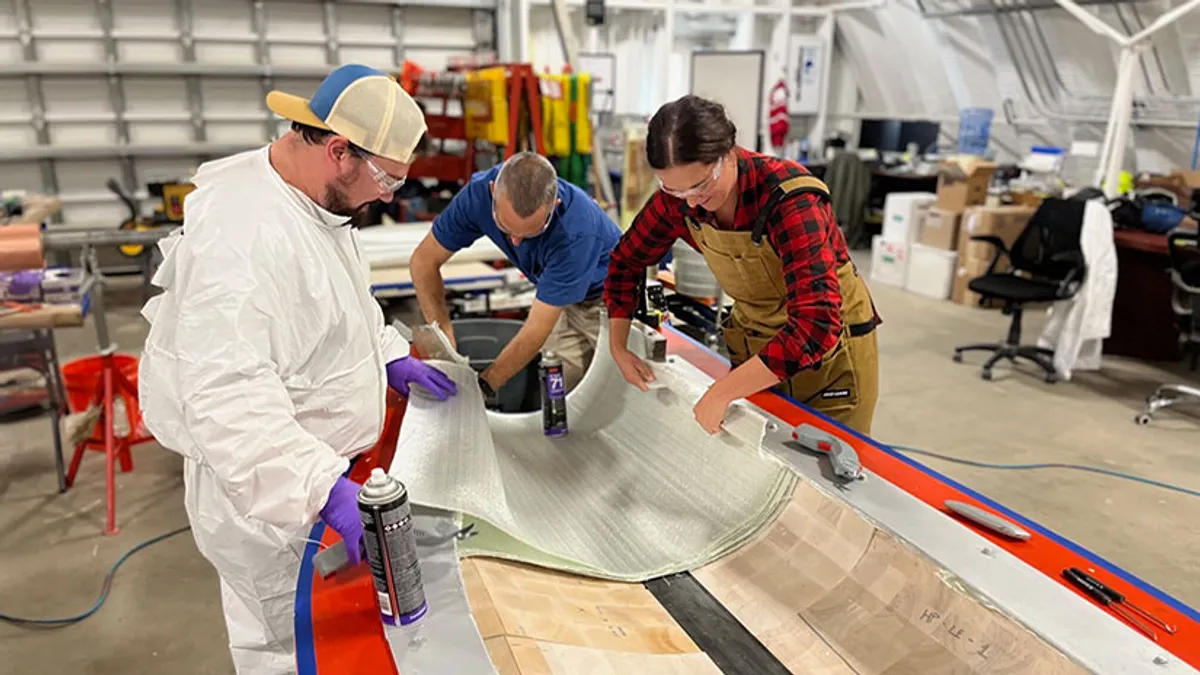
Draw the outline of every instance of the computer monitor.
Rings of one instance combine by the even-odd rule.
[[[858,147],[874,149],[881,151],[899,151],[903,148],[900,143],[902,122],[898,120],[876,119],[865,119],[861,121],[860,128]]]
[[[901,125],[901,150],[905,150],[910,143],[915,143],[920,154],[928,153],[937,145],[940,129],[939,123],[926,121],[907,121]]]
[[[889,119],[865,119],[861,121],[858,147],[863,148],[872,148],[882,152],[905,152],[909,143],[915,143],[922,154],[932,149],[937,143],[940,128],[938,122],[916,121],[905,121]]]

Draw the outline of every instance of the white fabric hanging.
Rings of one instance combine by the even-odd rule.
[[[1094,371],[1101,367],[1103,341],[1110,335],[1113,300],[1115,295],[1117,276],[1117,263],[1111,214],[1101,200],[1093,200],[1086,203],[1080,235],[1081,252],[1086,266],[1086,276],[1079,290],[1073,298],[1055,303],[1049,311],[1047,322],[1038,340],[1040,347],[1054,350],[1054,364],[1061,380],[1070,380],[1075,371]]]

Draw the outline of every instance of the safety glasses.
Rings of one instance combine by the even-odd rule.
[[[493,197],[492,208],[493,220],[500,231],[510,237],[520,237],[524,239],[532,238],[538,236],[546,231],[550,225],[558,203],[557,192],[554,199],[551,203],[553,206],[549,209],[546,220],[542,226],[537,232],[526,235],[518,235],[512,232],[503,225],[498,217],[496,210],[496,202]]]
[[[392,176],[373,163],[370,158],[363,156],[362,158],[372,173],[372,177],[383,192],[394,193],[406,183],[406,178],[396,178]]]
[[[714,166],[711,175],[700,183],[686,190],[678,191],[667,188],[659,178],[660,189],[667,194],[681,199],[685,199],[706,193],[715,185],[720,176],[725,159],[724,155]]]

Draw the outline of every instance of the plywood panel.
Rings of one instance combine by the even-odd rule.
[[[547,642],[522,637],[498,636],[485,641],[499,675],[722,675],[720,671],[705,654],[698,652],[683,654],[655,654],[620,652]]]
[[[475,558],[462,561],[464,580],[473,613],[482,636],[486,639],[498,636],[524,637],[549,642],[621,652],[657,654],[697,653],[699,649],[642,585],[585,578],[495,559]]]
[[[722,675],[720,671],[705,654],[699,652],[688,654],[654,654],[617,652],[550,643],[538,643],[538,648],[544,661],[549,664],[550,672],[555,675]]]
[[[642,585],[584,578],[507,561],[484,558],[462,560],[462,574],[473,615],[499,675],[720,675],[720,670],[698,648]]]
[[[536,641],[519,638],[512,638],[504,636],[497,636],[484,640],[490,656],[499,675],[550,675],[549,665],[545,661],[537,647]]]
[[[888,533],[876,529],[858,513],[807,484],[800,485],[778,520],[753,542],[736,553],[694,572],[694,576],[793,672],[870,675],[1007,674],[1071,675],[1087,672],[1008,617],[990,609],[956,585],[954,579]]]
[[[491,638],[504,636],[504,625],[477,565],[484,559],[462,559],[459,564],[469,605],[478,630],[482,638],[488,643]],[[493,661],[497,660],[493,653]]]

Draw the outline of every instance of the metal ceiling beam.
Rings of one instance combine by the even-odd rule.
[[[997,8],[990,5],[952,10],[946,10],[926,11],[931,4],[936,5],[941,3],[930,3],[926,0],[916,0],[923,18],[943,18],[976,15],[993,15],[999,13],[1021,12],[1054,9],[1063,9],[1060,5],[1052,0],[1038,0],[1028,1]],[[1150,0],[1077,0],[1075,4],[1082,6],[1102,5],[1135,4]]]

